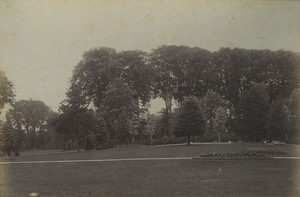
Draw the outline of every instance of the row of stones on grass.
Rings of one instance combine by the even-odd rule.
[[[262,159],[266,160],[273,159],[272,157],[195,157],[191,159],[196,160],[245,160],[258,159]]]
[[[260,158],[265,157],[268,155],[281,155],[285,154],[284,152],[276,151],[253,151],[251,152],[239,152],[221,153],[205,153],[200,155],[201,158],[217,157],[218,158]]]
[[[13,158],[5,156],[6,157],[0,157],[0,162],[2,161],[6,161],[4,162],[9,161],[15,161],[15,158]]]

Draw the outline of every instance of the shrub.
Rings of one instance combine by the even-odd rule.
[[[0,150],[5,153],[9,156],[10,156],[12,151],[13,151],[14,147],[13,148],[14,140],[12,134],[9,128],[10,128],[8,124],[9,123],[4,123],[0,129]]]
[[[99,144],[96,146],[96,150],[108,149],[113,148],[113,143],[108,142],[104,144]]]
[[[87,136],[85,139],[84,146],[84,150],[88,151],[94,149],[94,145],[92,140],[90,136]]]
[[[186,142],[186,138],[185,137],[181,137],[177,138],[178,137],[172,137],[164,136],[164,137],[156,139],[153,140],[153,144],[156,145],[171,144],[175,144],[184,143]],[[150,140],[146,142],[147,145],[151,145],[151,144]]]

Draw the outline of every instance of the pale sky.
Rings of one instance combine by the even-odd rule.
[[[300,1],[248,1],[176,0],[84,0],[80,1],[74,0],[25,0],[21,1],[13,0],[1,0],[0,5],[0,67],[14,84],[14,88],[17,100],[30,98],[43,101],[55,111],[57,111],[59,104],[64,98],[73,67],[81,60],[83,52],[95,47],[112,47],[118,51],[140,49],[148,52],[152,49],[162,45],[186,45],[191,47],[195,46],[213,51],[217,50],[221,47],[237,47],[251,49],[267,49],[276,50],[280,49],[300,51]],[[151,112],[155,112],[161,110],[162,102],[152,102]]]

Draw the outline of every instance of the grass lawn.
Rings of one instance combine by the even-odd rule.
[[[32,192],[36,192],[43,196],[168,196],[300,196],[299,182],[300,178],[300,160],[254,160],[203,161],[195,160],[160,160],[138,161],[95,162],[79,163],[52,163],[2,164],[1,179],[0,187],[2,196],[27,196]],[[139,146],[123,148],[117,148],[100,151],[73,153],[65,153],[51,152],[47,154],[26,153],[16,159],[20,161],[48,161],[94,159],[141,158],[186,157],[195,157],[205,152],[225,152],[257,150],[274,150],[287,152],[289,156],[299,156],[299,146],[282,145],[274,146],[259,144],[234,144],[212,145],[206,144],[204,145],[180,146]]]

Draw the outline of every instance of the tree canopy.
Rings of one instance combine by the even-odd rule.
[[[29,148],[37,147],[39,144],[39,140],[43,133],[47,131],[49,122],[49,119],[53,113],[51,109],[47,105],[41,101],[35,100],[21,100],[16,102],[6,115],[7,120],[12,127],[15,131],[22,135],[26,134],[26,139],[28,140],[23,139],[25,144]]]

